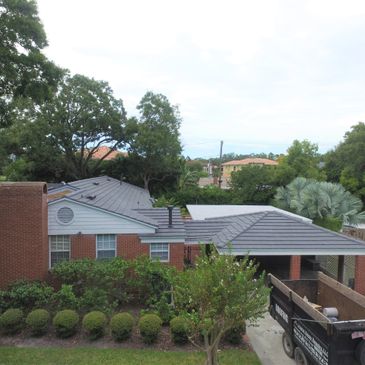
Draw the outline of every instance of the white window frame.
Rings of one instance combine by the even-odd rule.
[[[53,251],[54,252],[68,252],[68,261],[70,260],[71,254],[71,237],[68,235],[49,235],[48,238],[49,236],[48,242],[49,240],[49,269],[53,268],[52,267],[52,260],[51,260]],[[59,237],[63,237],[63,241],[67,236],[69,243],[68,241],[69,246],[68,250],[63,249],[59,249],[53,250],[52,247],[52,238],[61,238]],[[66,242],[63,242],[63,246],[64,244]]]
[[[157,242],[155,243],[151,243],[149,244],[150,248],[150,258],[153,260],[163,262],[170,262],[170,245],[169,243],[161,242],[162,243]],[[168,256],[167,260],[163,260],[159,258],[156,258],[152,257],[152,252],[156,253],[157,252],[164,252],[166,251],[161,249],[159,250],[153,250],[153,246],[156,245],[165,245],[167,246],[167,250]]]
[[[96,259],[108,259],[106,258],[99,258],[98,252],[101,251],[110,251],[113,249],[98,249],[98,239],[102,237],[101,236],[104,238],[106,236],[114,236],[114,256],[109,258],[113,258],[117,257],[117,235],[115,234],[97,234],[96,237]]]

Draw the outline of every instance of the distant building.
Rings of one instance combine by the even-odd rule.
[[[111,150],[111,148],[107,146],[100,146],[93,152],[92,159],[102,159],[107,153],[108,155],[103,159],[106,160],[112,160],[118,157],[119,156],[126,156],[128,155],[127,152],[120,151],[116,150]],[[84,153],[87,155],[88,153],[89,152]]]
[[[242,169],[242,167],[249,165],[261,165],[274,166],[278,165],[278,162],[276,161],[264,158],[245,158],[247,159],[239,160],[235,160],[223,163],[221,168],[222,170],[222,177],[229,180],[231,176],[232,172],[238,171]]]

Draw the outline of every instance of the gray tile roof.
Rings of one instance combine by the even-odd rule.
[[[204,221],[200,221],[197,226],[187,224],[187,242],[196,237],[201,239],[200,241],[207,243],[215,243],[220,253],[230,253],[236,255],[244,255],[248,253],[252,255],[288,255],[292,254],[305,255],[340,255],[365,254],[365,242],[334,232],[315,225],[275,211],[269,211],[258,213],[208,219]],[[216,223],[216,231],[212,230],[211,235],[206,228],[204,235],[201,228],[205,221],[208,227],[213,227]],[[221,230],[217,228],[222,226],[227,223]]]

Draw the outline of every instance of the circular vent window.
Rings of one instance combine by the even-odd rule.
[[[74,213],[72,209],[67,207],[63,207],[59,209],[57,213],[57,217],[60,222],[66,224],[70,223],[73,219],[74,217]]]

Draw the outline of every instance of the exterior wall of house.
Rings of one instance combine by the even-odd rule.
[[[11,282],[22,279],[26,279],[33,280],[46,278],[48,267],[48,239],[47,216],[47,187],[45,183],[37,182],[30,182],[26,183],[0,183],[0,266],[1,270],[0,275],[0,287],[4,287]]]
[[[74,235],[80,232],[84,235],[91,234],[125,234],[154,233],[155,229],[144,224],[97,209],[73,202],[62,200],[49,205],[48,224],[48,229],[49,235]],[[57,214],[60,208],[67,207],[73,210],[74,216],[73,220],[68,224],[61,223],[57,218]]]
[[[116,240],[116,256],[121,257],[127,260],[131,260],[143,255],[150,256],[150,245],[147,243],[141,243],[141,241],[137,234],[128,234],[126,235],[117,235]],[[71,244],[70,251],[70,259],[81,259],[83,258],[96,259],[96,235],[78,235],[70,235]],[[169,245],[169,261],[167,264],[174,266],[180,271],[184,268],[184,243],[174,243]]]

